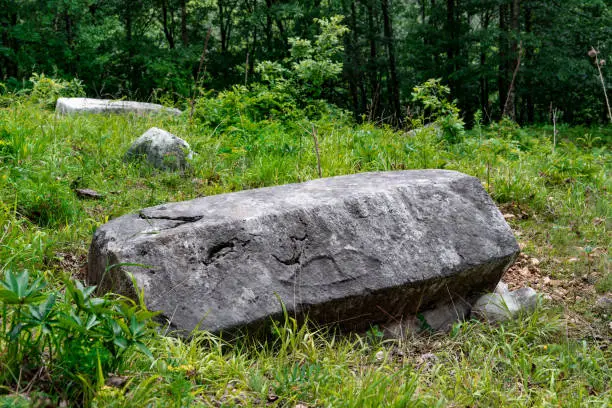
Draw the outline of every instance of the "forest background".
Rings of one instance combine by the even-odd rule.
[[[413,88],[431,78],[439,78],[450,87],[467,124],[472,125],[474,114],[480,109],[486,122],[499,119],[503,113],[521,124],[549,122],[552,110],[561,109],[564,123],[607,123],[607,112],[595,60],[587,55],[592,46],[598,51],[599,61],[608,59],[612,25],[609,0],[183,0],[0,0],[0,79],[10,92],[31,86],[28,80],[34,72],[58,78],[80,78],[90,96],[173,102],[186,101],[196,88],[220,91],[237,84],[244,85],[265,81],[267,71],[260,64],[267,60],[277,63],[267,66],[280,72],[293,62],[294,43],[298,37],[310,52],[320,30],[314,19],[343,15],[341,24],[349,28],[343,37],[343,48],[337,47],[341,76],[324,71],[334,68],[332,55],[315,55],[321,63],[308,66],[310,79],[318,77],[318,83],[300,87],[299,100],[323,98],[354,113],[358,120],[380,121],[397,125],[407,124],[415,113],[410,108]],[[610,70],[602,69],[604,82],[612,83]]]

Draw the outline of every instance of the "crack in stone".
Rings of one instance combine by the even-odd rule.
[[[282,264],[289,266],[297,265],[301,266],[301,259],[304,251],[303,242],[308,239],[308,234],[306,228],[307,224],[299,217],[300,222],[304,225],[304,235],[300,237],[293,236],[292,234],[289,238],[293,244],[294,250],[291,258],[287,259],[282,259],[276,255],[272,253],[272,257]]]
[[[294,254],[291,259],[285,260],[284,260],[273,254],[272,255],[274,259],[283,264],[289,266],[298,265],[300,264],[301,252],[300,253]]]
[[[181,221],[184,223],[182,224],[187,223],[196,222],[202,219],[204,217],[200,215],[192,216],[179,216],[181,215],[173,216],[148,216],[146,215],[142,212],[139,213],[140,218],[147,220],[148,219],[154,219],[174,221]]]
[[[235,247],[237,243],[245,247],[250,243],[250,240],[241,240],[237,238],[233,238],[233,239],[219,243],[213,246],[209,249],[207,254],[207,258],[204,262],[205,265],[209,265],[218,260],[236,251]]]

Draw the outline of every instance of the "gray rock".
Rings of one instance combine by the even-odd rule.
[[[151,128],[136,140],[133,143],[125,155],[125,160],[131,160],[140,157],[145,157],[148,163],[157,168],[167,170],[171,170],[184,169],[189,165],[187,160],[191,159],[193,154],[188,143],[182,139],[168,132],[158,128]]]
[[[407,318],[392,320],[381,324],[384,339],[404,339],[414,334],[417,334],[422,331],[422,325],[415,316],[410,316]]]
[[[104,197],[103,195],[94,190],[85,188],[86,189],[81,189],[77,188],[74,190],[78,196],[82,198],[101,199]]]
[[[473,306],[472,311],[472,315],[480,319],[494,323],[510,320],[518,312],[518,308],[512,296],[508,294],[489,293],[480,297]]]
[[[600,311],[604,313],[612,313],[612,295],[606,294],[598,297],[596,301],[595,306],[596,310]]]
[[[428,327],[426,328],[436,331],[449,332],[455,323],[466,320],[470,313],[470,304],[460,299],[456,299],[452,302],[446,302],[428,310],[423,311],[422,315]]]
[[[178,116],[182,113],[179,109],[165,107],[157,104],[119,100],[110,100],[87,98],[58,98],[56,105],[56,112],[60,114],[97,113],[118,113],[116,114],[132,113],[142,115],[146,114],[163,112]]]
[[[510,292],[519,308],[519,313],[523,311],[527,312],[531,312],[536,309],[538,299],[538,295],[536,291],[529,287],[524,287],[511,292]]]
[[[469,317],[471,307],[469,303],[461,299],[454,299],[451,301],[435,305],[429,309],[423,311],[417,316],[409,316],[405,317],[401,320],[396,320],[388,322],[382,325],[384,338],[389,339],[399,339],[428,330],[438,332],[449,332],[455,323],[462,321]]]
[[[502,295],[510,293],[509,289],[507,284],[502,281],[500,281],[496,287],[495,291],[493,292]]]
[[[537,304],[537,295],[536,291],[529,287],[525,287],[512,292],[507,291],[500,293],[489,293],[482,296],[476,301],[472,308],[472,315],[483,320],[493,323],[502,322],[515,318],[522,312],[529,312],[534,310]]]
[[[89,254],[88,278],[101,291],[110,290],[133,297],[135,293],[128,271],[144,291],[146,305],[171,321],[171,328],[189,331],[197,327],[214,332],[255,324],[282,313],[281,300],[290,314],[300,317],[306,314],[317,323],[338,323],[345,327],[357,330],[415,314],[436,304],[493,290],[504,272],[517,256],[519,249],[510,228],[477,179],[457,172],[440,170],[424,170],[357,174],[207,197],[149,208],[111,221],[96,230]],[[128,266],[123,263],[136,263],[142,266]]]

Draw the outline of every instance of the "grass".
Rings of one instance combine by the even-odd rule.
[[[312,122],[286,112],[263,116],[253,115],[248,106],[221,103],[214,98],[198,102],[195,121],[169,116],[148,117],[87,115],[62,118],[21,98],[0,109],[0,272],[29,270],[33,276],[43,277],[52,289],[61,292],[68,277],[84,278],[82,269],[93,230],[108,220],[147,206],[250,188],[308,180],[319,177],[311,130],[316,127],[323,177],[367,171],[430,168],[454,169],[479,177],[510,223],[526,256],[529,272],[521,283],[536,286],[545,296],[535,313],[497,327],[474,321],[456,325],[450,334],[425,335],[403,340],[383,341],[374,329],[367,335],[339,335],[330,328],[297,325],[290,317],[276,326],[267,340],[247,335],[231,343],[204,332],[187,340],[150,333],[146,343],[154,358],[131,349],[111,369],[99,369],[86,378],[67,377],[65,387],[49,388],[41,378],[58,373],[51,364],[37,377],[20,373],[0,385],[0,406],[49,406],[63,401],[94,406],[332,406],[363,407],[394,406],[606,406],[612,398],[610,367],[610,312],[593,308],[597,297],[610,291],[610,147],[612,128],[561,127],[554,154],[549,126],[522,129],[506,122],[470,132],[460,143],[448,144],[437,137],[434,127],[411,134],[369,124],[355,125],[345,113],[333,109]],[[121,159],[132,141],[154,125],[186,139],[198,154],[187,172],[165,173]],[[8,366],[9,335],[3,331],[0,342],[0,368]],[[74,188],[91,188],[105,195],[102,200],[80,199]],[[84,353],[91,369],[101,357]],[[15,315],[4,313],[4,321]]]

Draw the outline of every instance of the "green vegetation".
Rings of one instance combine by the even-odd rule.
[[[553,146],[552,126],[522,128],[508,119],[485,126],[477,118],[475,128],[466,132],[455,105],[443,99],[448,91],[435,80],[414,89],[415,103],[422,104],[416,122],[432,124],[407,131],[355,122],[352,114],[314,98],[308,100],[278,88],[279,84],[240,86],[196,99],[193,117],[88,115],[61,117],[45,109],[49,100],[66,92],[80,92],[79,84],[36,78],[40,92],[2,95],[0,118],[0,406],[50,406],[66,401],[76,405],[107,406],[309,406],[605,406],[612,397],[609,313],[592,307],[598,295],[610,291],[610,145],[612,134],[610,127],[570,127],[558,124],[559,134]],[[513,227],[527,257],[521,283],[536,286],[545,296],[535,313],[497,327],[474,321],[457,324],[450,334],[423,335],[403,340],[383,341],[377,327],[362,335],[341,335],[332,329],[298,325],[289,317],[272,328],[267,340],[246,335],[230,342],[202,332],[187,341],[168,336],[164,326],[155,328],[150,313],[130,300],[113,297],[97,298],[79,282],[92,232],[107,220],[146,206],[262,186],[303,181],[318,177],[313,135],[316,131],[323,177],[367,171],[430,168],[458,170],[479,177]],[[171,173],[156,171],[141,163],[126,163],[121,159],[133,140],[154,125],[186,139],[197,153],[187,171]],[[103,194],[101,201],[77,197],[76,188],[91,188]],[[301,81],[300,71],[295,68],[288,81]]]
[[[11,91],[31,87],[30,76],[36,72],[69,80],[78,77],[87,88],[89,96],[143,100],[156,99],[178,101],[192,96],[198,87],[219,91],[231,89],[235,84],[249,85],[280,76],[300,85],[295,91],[323,97],[350,112],[358,119],[402,125],[412,122],[411,95],[414,87],[432,78],[439,78],[450,87],[468,124],[479,109],[488,123],[507,115],[523,125],[550,121],[551,110],[558,109],[566,122],[588,124],[609,123],[609,109],[602,91],[609,91],[612,72],[604,63],[611,60],[612,10],[609,0],[325,0],[0,0],[0,79]],[[340,27],[335,15],[343,15],[340,48],[326,48],[329,39],[321,35],[319,21]]]
[[[63,286],[63,294],[55,290],[45,290],[45,278],[44,274],[30,281],[28,271],[16,273],[6,268],[4,280],[0,280],[0,298],[3,308],[0,317],[2,324],[0,347],[5,353],[2,363],[3,369],[0,378],[0,383],[19,387],[25,378],[39,389],[45,387],[52,393],[73,394],[80,395],[82,387],[91,387],[94,380],[102,387],[106,373],[117,367],[131,347],[135,347],[148,356],[153,357],[142,340],[150,338],[150,331],[147,327],[147,321],[153,315],[127,299],[97,298],[92,295],[96,287],[86,287],[79,281],[66,280]]]

